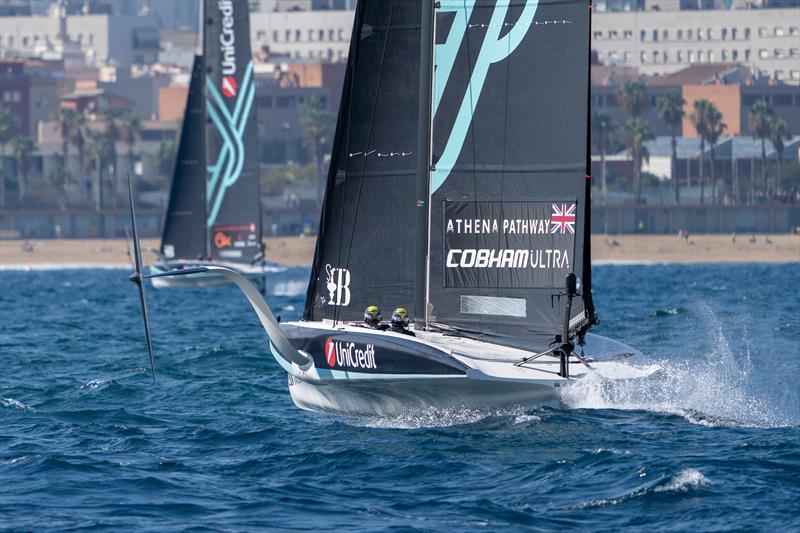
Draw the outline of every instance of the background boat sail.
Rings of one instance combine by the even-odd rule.
[[[291,398],[300,408],[345,413],[390,414],[428,407],[493,407],[511,404],[536,405],[557,401],[560,388],[598,368],[612,369],[632,349],[586,332],[595,320],[590,287],[588,144],[588,104],[590,11],[585,0],[455,0],[432,3],[425,0],[363,0],[358,4],[318,239],[303,320],[278,324],[262,297],[237,272],[217,267],[195,269],[201,274],[225,275],[244,291],[269,337],[271,353],[288,374]],[[414,319],[413,335],[365,327],[360,321],[365,306],[406,307]],[[572,349],[585,341],[591,362]]]
[[[251,278],[263,278],[266,272],[276,271],[276,265],[264,262],[260,200],[255,89],[249,34],[249,14],[246,3],[229,0],[206,0],[203,5],[203,54],[195,56],[179,146],[159,253],[160,262],[151,269],[156,273],[205,264],[220,264],[232,267]],[[196,286],[225,281],[219,277],[184,276],[180,278],[155,278],[152,283],[157,287],[183,285]]]

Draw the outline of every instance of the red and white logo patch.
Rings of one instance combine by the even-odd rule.
[[[225,76],[222,80],[222,91],[224,96],[230,98],[236,96],[238,89],[236,79],[232,76]]]
[[[330,338],[328,338],[325,344],[325,356],[328,363],[331,367],[335,366],[336,362],[336,357],[334,341]]]

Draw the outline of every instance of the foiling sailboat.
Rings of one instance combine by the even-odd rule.
[[[265,261],[262,234],[254,74],[250,48],[248,11],[232,0],[206,0],[202,5],[207,16],[203,20],[203,54],[195,56],[177,156],[157,263],[149,267],[154,275],[202,266],[224,266],[262,284],[267,273],[282,270],[278,265]],[[182,276],[151,279],[154,287],[193,287],[227,283],[221,276]]]
[[[237,284],[248,298],[268,336],[270,353],[287,373],[291,398],[302,409],[351,414],[396,414],[419,408],[487,408],[558,403],[560,389],[592,372],[611,367],[634,353],[629,347],[587,332],[597,322],[591,291],[588,131],[590,10],[587,0],[361,0],[357,7],[320,228],[302,321],[279,323],[258,291],[234,270],[213,265],[194,269],[189,274],[223,276]],[[363,310],[372,305],[385,309],[404,306],[413,320],[409,334],[365,326],[361,321]]]

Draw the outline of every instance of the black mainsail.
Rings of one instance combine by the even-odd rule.
[[[162,242],[162,255],[168,259],[218,259],[232,262],[251,263],[262,253],[257,129],[255,105],[255,84],[250,46],[248,4],[241,0],[205,0],[203,22],[203,55],[195,60]]]
[[[366,306],[406,307],[419,324],[444,325],[463,335],[504,345],[536,349],[548,346],[563,332],[565,277],[572,272],[582,281],[581,300],[572,305],[572,332],[585,331],[594,319],[589,282],[589,186],[587,173],[590,9],[586,0],[444,0],[437,2],[402,0],[360,1],[358,6],[319,235],[304,316],[306,320],[356,320]]]
[[[205,133],[205,120],[203,87],[204,79],[203,56],[195,56],[192,71],[187,101],[173,176],[161,242],[161,255],[168,259],[178,258],[195,259],[207,256],[205,181],[206,176],[204,151]]]

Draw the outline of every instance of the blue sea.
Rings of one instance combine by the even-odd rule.
[[[321,530],[389,530],[458,531],[472,529],[703,531],[800,531],[800,329],[799,264],[787,265],[603,265],[594,268],[595,299],[602,322],[594,331],[634,346],[646,355],[640,363],[659,366],[647,379],[623,381],[596,377],[567,390],[560,409],[416,412],[397,418],[348,418],[301,411],[290,402],[286,376],[267,352],[266,338],[245,299],[231,286],[203,291],[148,291],[159,383],[151,385],[136,291],[123,270],[0,271],[0,530]],[[269,301],[285,320],[301,316],[309,270],[293,269],[270,278]]]

